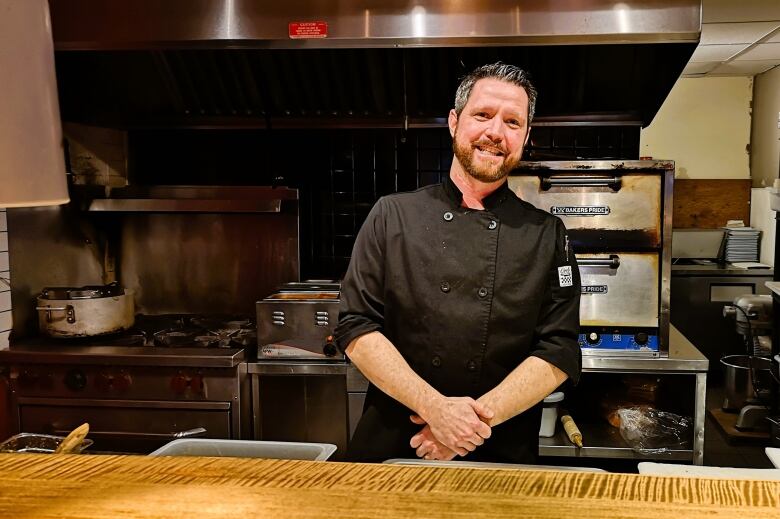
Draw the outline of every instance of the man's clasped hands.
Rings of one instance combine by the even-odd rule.
[[[495,413],[483,403],[468,397],[442,397],[431,403],[421,416],[412,414],[411,419],[415,424],[424,426],[421,431],[411,438],[410,443],[419,458],[434,460],[452,460],[456,455],[463,456],[473,451],[491,436],[491,428],[488,424]]]

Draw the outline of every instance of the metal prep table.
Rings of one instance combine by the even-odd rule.
[[[540,439],[539,455],[544,456],[595,458],[651,459],[687,461],[700,466],[703,462],[706,385],[709,362],[674,326],[670,326],[670,356],[661,358],[617,357],[605,357],[583,356],[583,373],[629,373],[671,375],[688,375],[695,378],[694,436],[692,450],[675,450],[656,455],[640,455],[631,450],[625,443],[617,430],[608,425],[587,428],[585,424],[579,424],[585,438],[586,446],[580,450],[570,443],[560,428],[554,437]],[[262,376],[326,376],[345,377],[346,394],[342,402],[347,409],[345,427],[349,427],[350,434],[360,416],[368,382],[354,365],[345,363],[324,363],[300,361],[280,362],[262,361],[248,364],[248,371],[252,380],[252,397],[256,439],[262,434],[259,428]]]
[[[606,424],[596,427],[586,427],[587,424],[578,424],[582,432],[586,446],[580,449],[570,443],[561,429],[551,438],[540,438],[539,454],[543,456],[557,456],[591,458],[622,458],[647,460],[651,459],[687,461],[697,465],[703,465],[706,391],[707,373],[710,362],[695,346],[672,325],[670,329],[669,343],[670,347],[668,357],[655,358],[603,357],[583,356],[583,373],[628,373],[666,375],[687,375],[695,377],[695,386],[692,450],[676,450],[654,455],[643,455],[636,453],[628,447],[616,429]]]

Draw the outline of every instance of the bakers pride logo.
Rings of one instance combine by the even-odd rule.
[[[610,210],[609,206],[552,206],[550,209],[551,214],[559,216],[582,216],[586,217],[610,215]]]
[[[608,285],[582,285],[581,288],[581,294],[608,294]]]

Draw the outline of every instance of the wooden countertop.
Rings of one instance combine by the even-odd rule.
[[[438,517],[462,517],[619,518],[780,518],[780,482],[677,478],[601,473],[471,469],[225,458],[9,454],[0,454],[0,517],[73,518],[232,518],[277,517],[281,518]]]

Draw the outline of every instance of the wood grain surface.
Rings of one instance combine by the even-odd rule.
[[[780,518],[780,482],[657,477],[622,474],[471,469],[224,458],[7,454],[0,454],[0,517],[73,518],[244,518],[267,517],[281,518],[444,517],[619,518]]]
[[[750,202],[752,181],[748,179],[675,179],[674,183],[673,222],[673,228],[684,229],[694,228],[701,229],[712,229],[725,226],[728,220],[739,219],[744,221],[745,225],[750,225]]]

